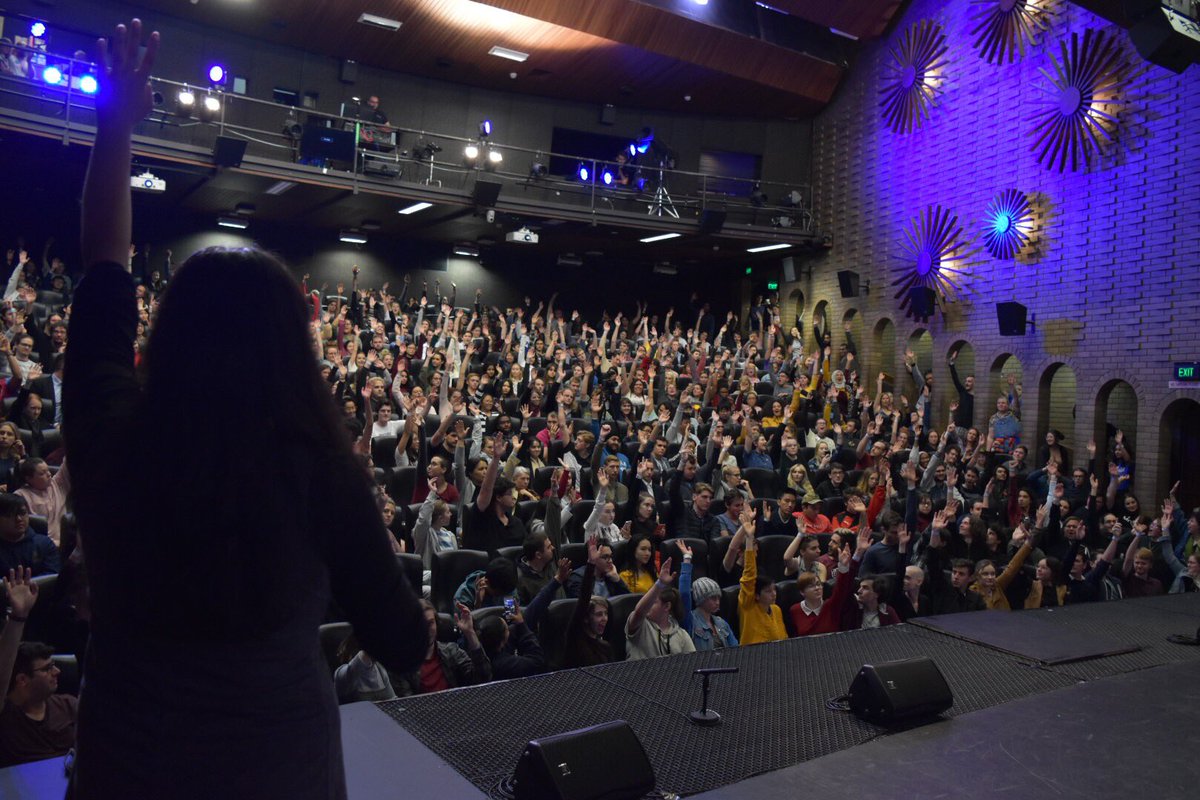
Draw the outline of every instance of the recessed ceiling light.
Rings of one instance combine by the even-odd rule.
[[[404,215],[410,215],[434,206],[429,202],[418,202],[414,204],[399,210],[398,213]]]
[[[499,46],[494,46],[487,52],[491,55],[518,62],[524,62],[529,58],[529,54],[512,49]]]
[[[222,227],[244,230],[249,227],[249,221],[244,218],[235,216],[222,215],[218,217],[217,224]]]
[[[645,243],[651,243],[680,237],[681,233],[666,233],[662,234],[640,239],[640,242]]]
[[[756,253],[789,248],[792,246],[791,244],[781,243],[777,244],[765,245],[749,248],[745,251],[749,253]]]
[[[279,195],[294,187],[297,183],[285,180],[280,180],[265,190],[265,193],[269,195]]]
[[[361,13],[357,21],[362,24],[393,32],[398,31],[403,24],[399,21],[368,13]]]

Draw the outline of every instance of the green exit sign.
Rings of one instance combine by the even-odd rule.
[[[747,275],[751,275],[752,273],[752,267],[746,267],[745,270],[745,274]]]
[[[1181,381],[1196,382],[1200,382],[1200,362],[1192,362],[1180,363],[1178,362],[1174,364],[1174,380]]]
[[[777,282],[768,282],[767,285],[767,291],[778,291],[779,285]]]

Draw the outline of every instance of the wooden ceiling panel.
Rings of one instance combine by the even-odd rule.
[[[204,2],[184,5],[175,0],[139,0],[139,4],[155,11],[261,39],[335,57],[352,58],[365,65],[505,91],[642,108],[730,116],[789,118],[812,115],[829,101],[844,71],[840,67],[804,54],[630,0],[591,0],[585,3],[550,0],[313,0],[257,0],[253,3]],[[399,20],[404,25],[395,34],[356,23],[363,11]],[[528,60],[520,64],[487,55],[494,44],[530,53]]]

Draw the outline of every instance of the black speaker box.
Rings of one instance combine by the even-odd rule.
[[[356,61],[348,59],[344,59],[340,62],[339,75],[339,80],[344,83],[349,84],[355,83],[357,79],[357,65]]]
[[[247,144],[246,140],[223,136],[218,136],[214,144],[213,155],[215,164],[220,167],[238,167],[242,162]]]
[[[530,741],[518,761],[513,777],[514,797],[519,800],[637,800],[655,789],[653,769],[639,740],[626,721],[617,720],[591,727]]]
[[[997,304],[996,309],[1000,336],[1021,336],[1026,333],[1027,325],[1027,308],[1022,304],[1015,302],[1002,302]]]
[[[953,704],[952,693],[942,674],[934,662],[927,658],[920,657],[872,665],[863,665],[848,690],[850,710],[860,718],[876,724],[885,725],[934,716],[950,708]]]
[[[616,121],[616,108],[611,104],[606,104],[601,107],[599,117],[599,123],[605,125],[614,125]]]
[[[502,186],[499,182],[483,180],[477,180],[473,188],[472,198],[476,206],[486,208],[494,207]]]
[[[722,210],[706,209],[701,212],[699,220],[699,234],[718,234],[723,227],[728,212]]]
[[[782,258],[782,267],[783,277],[785,282],[796,282],[796,272],[794,258],[790,256]]]
[[[936,310],[936,294],[932,288],[916,286],[910,289],[908,295],[912,316],[918,319],[926,320],[933,316]]]
[[[841,298],[854,298],[859,296],[860,292],[860,276],[855,272],[846,270],[842,270],[837,273]]]

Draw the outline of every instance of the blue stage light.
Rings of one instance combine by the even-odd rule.
[[[636,157],[638,152],[636,143],[630,143],[628,149],[630,157]]]
[[[611,170],[605,169],[602,173],[602,181],[605,186],[611,186],[614,180],[614,176]]]
[[[63,73],[57,66],[49,66],[43,71],[42,76],[45,83],[52,85],[60,85],[63,81]]]
[[[47,29],[45,24],[40,21],[34,21],[30,27],[30,34],[34,37],[40,38],[44,36]]]
[[[213,64],[209,69],[207,74],[211,83],[216,85],[225,83],[227,76],[227,71],[221,64]]]
[[[577,168],[577,175],[579,179],[584,182],[589,181],[591,174],[587,165],[580,163]]]
[[[89,95],[97,93],[99,87],[97,79],[94,75],[89,74],[85,74],[79,78],[79,87],[82,92]]]
[[[479,126],[479,134],[481,138],[486,138],[492,134],[493,127],[491,121],[484,119]]]

